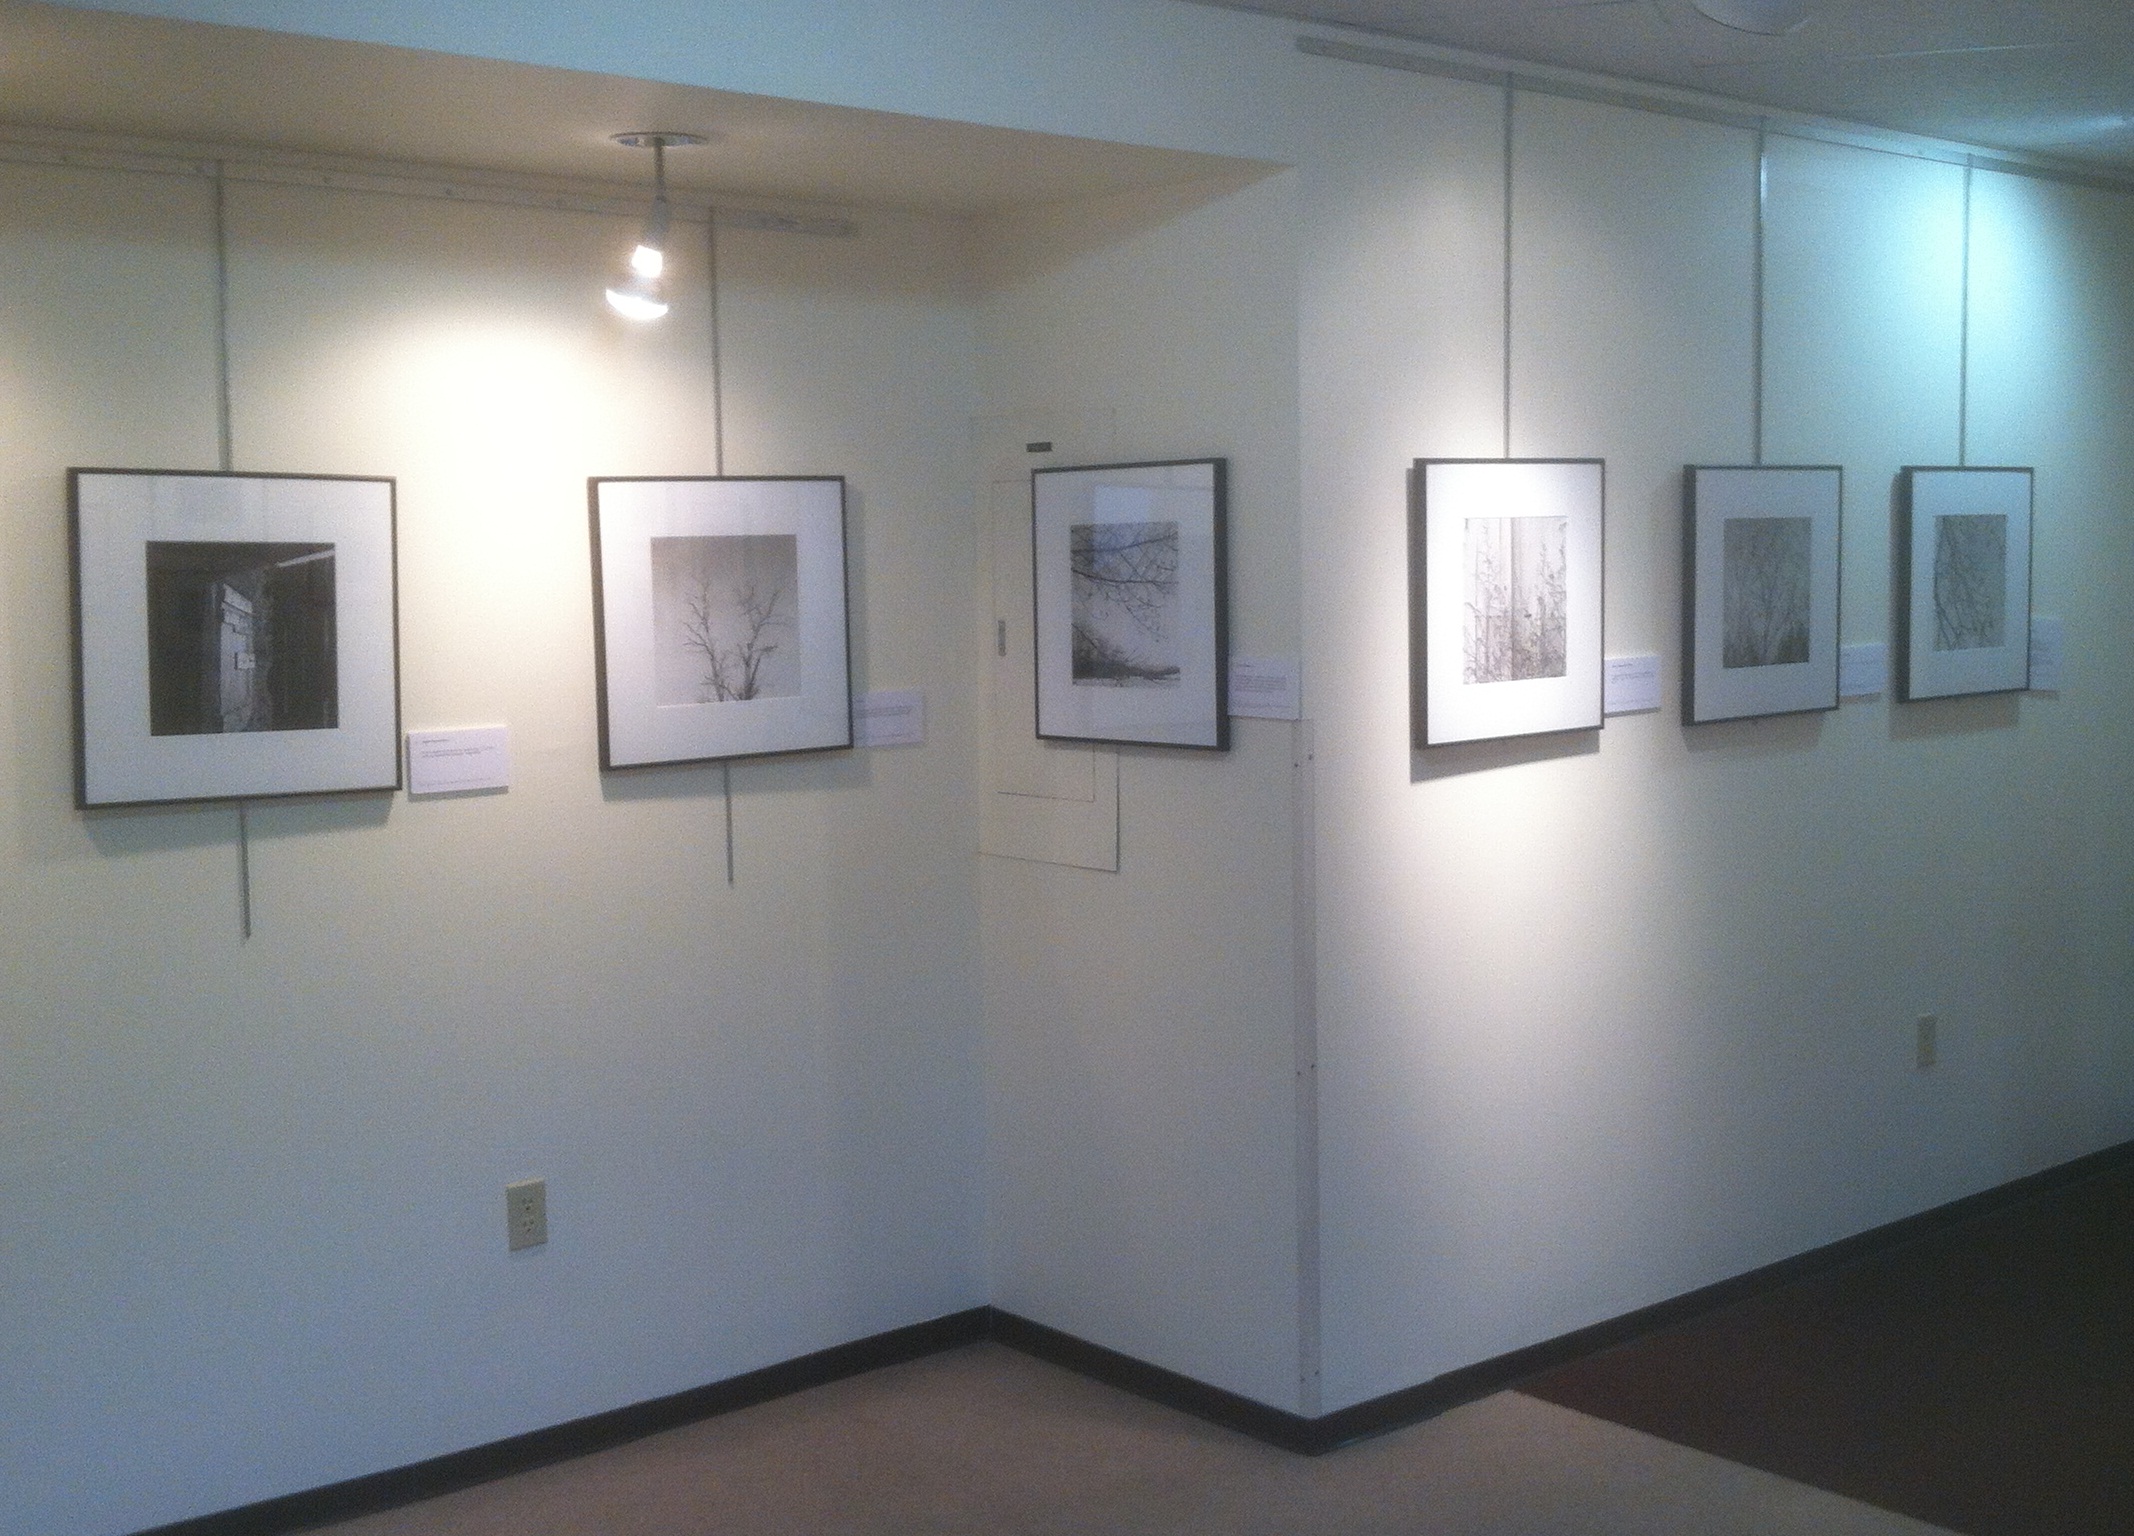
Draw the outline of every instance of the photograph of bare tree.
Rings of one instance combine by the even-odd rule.
[[[1811,601],[1810,520],[1806,517],[1735,517],[1724,520],[1722,609],[1724,615],[1722,665],[1728,669],[1795,664],[1808,660]]]
[[[1897,506],[1896,694],[1900,702],[2022,690],[2029,687],[2034,474],[2028,467],[1909,467],[1899,471]]]
[[[750,534],[655,537],[651,540],[655,701],[664,708],[798,695],[802,657],[795,622],[799,604],[797,539],[791,535]]]
[[[1837,709],[1840,569],[1842,546],[1843,470],[1837,465],[1688,466],[1684,475],[1685,517],[1683,710],[1685,723],[1700,724]]]
[[[853,738],[845,559],[845,484],[838,476],[594,477],[589,483],[601,768],[611,770],[849,748]]]
[[[1564,676],[1566,669],[1568,630],[1568,595],[1566,565],[1567,518],[1526,516],[1465,519],[1467,584],[1464,682],[1482,684]]]
[[[1070,526],[1068,551],[1071,570],[1071,676],[1076,687],[1177,687],[1181,676],[1178,626],[1180,531],[1176,521],[1115,523],[1078,523]]]
[[[1036,733],[1041,739],[1122,742],[1222,750],[1227,747],[1226,461],[1202,459],[1036,469],[1031,474],[1031,540]]]
[[[1423,459],[1411,467],[1409,547],[1411,742],[1422,748],[1596,729],[1603,725],[1602,593],[1605,466],[1599,459]]]
[[[1993,514],[1957,514],[1936,516],[1933,576],[1934,650],[1943,651],[1996,648],[2006,643],[2007,517]]]

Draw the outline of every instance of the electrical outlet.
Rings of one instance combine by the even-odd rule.
[[[509,1251],[517,1251],[545,1244],[548,1237],[546,1216],[545,1179],[530,1179],[506,1185],[507,1229]]]
[[[1925,1070],[1935,1066],[1938,1055],[1938,1015],[1922,1014],[1916,1019],[1915,1038],[1915,1064],[1917,1069]]]

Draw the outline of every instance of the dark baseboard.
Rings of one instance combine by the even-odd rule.
[[[1408,1425],[1618,1344],[1824,1271],[1850,1264],[2134,1162],[2134,1142],[2128,1142],[1661,1302],[1313,1419],[1293,1414],[992,1307],[979,1307],[840,1345],[730,1379],[394,1469],[137,1533],[141,1536],[280,1536],[371,1514],[602,1449],[897,1363],[988,1339],[1293,1453],[1316,1455]]]
[[[991,1309],[982,1306],[864,1338],[714,1383],[393,1469],[156,1528],[138,1536],[278,1536],[357,1518],[583,1455],[869,1371],[986,1339]]]
[[[1313,1455],[1326,1448],[1318,1443],[1317,1422],[1231,1392],[998,1309],[992,1309],[990,1337],[1001,1344],[1120,1389],[1287,1450]]]

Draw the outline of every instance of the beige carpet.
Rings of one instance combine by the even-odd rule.
[[[1503,1393],[1412,1427],[1313,1460],[1292,1456],[992,1344],[979,1344],[849,1380],[558,1465],[332,1528],[336,1536],[709,1536],[736,1533],[1029,1536],[1246,1533],[1633,1536],[1930,1536],[1939,1529],[1518,1394]]]

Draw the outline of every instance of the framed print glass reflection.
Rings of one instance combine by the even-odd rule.
[[[1838,664],[1842,470],[1837,466],[1690,466],[1685,470],[1684,720],[1691,724],[1837,708]]]
[[[79,468],[68,471],[76,661],[76,800],[82,808],[390,790],[400,787],[394,480],[388,478]]]
[[[1603,721],[1602,613],[1604,465],[1597,459],[1461,460],[1417,459],[1411,475],[1411,652],[1413,737],[1418,747],[1602,727]]]
[[[1040,738],[1150,744],[1218,750],[1227,749],[1226,460],[1208,459],[1035,470],[1032,477],[1037,734]]]
[[[844,485],[842,477],[596,477],[589,481],[600,749],[603,770],[848,748],[852,743],[848,650]]]
[[[1901,701],[2024,690],[2029,678],[2033,472],[2030,468],[1907,467],[1900,472],[1897,517],[1896,687]]]

